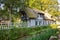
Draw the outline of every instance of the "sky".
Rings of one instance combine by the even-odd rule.
[[[60,0],[57,1],[60,3]]]
[[[3,9],[5,8],[3,8],[4,4],[0,4],[0,8]]]

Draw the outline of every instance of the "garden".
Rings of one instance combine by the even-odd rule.
[[[41,26],[31,27],[29,27],[25,24],[27,23],[20,24],[20,22],[23,22],[29,20],[29,21],[32,25],[33,23],[30,22],[30,19],[35,19],[33,20],[39,19],[40,20],[40,16],[42,20],[43,18],[43,22],[46,18],[48,20],[45,22],[49,22],[47,23],[50,24],[52,23],[47,21],[51,20],[53,21],[56,22],[54,21],[59,21],[58,16],[60,16],[60,11],[58,10],[60,7],[58,6],[60,3],[56,0],[0,0],[0,40],[49,40],[51,36],[56,36],[56,38],[59,33],[60,33],[58,29],[57,30],[57,25],[54,24],[47,26],[42,25],[44,26],[39,25]],[[45,18],[45,13],[48,14],[46,13],[50,14],[51,17],[48,16],[50,15],[46,15],[46,16]],[[41,24],[41,23],[39,20],[39,24]],[[9,26],[5,26],[5,24],[7,25]],[[43,13],[40,12],[44,11],[43,12]],[[57,39],[58,38],[54,39],[57,40]],[[43,24],[45,24],[44,22]],[[15,23],[17,24],[14,24]],[[13,25],[15,26],[12,26]]]
[[[20,28],[14,27],[11,29],[4,30],[0,30],[0,40],[49,40],[50,36],[53,36],[51,35],[56,36],[57,36],[58,29],[54,28],[51,26],[38,26],[31,28],[32,27],[28,28],[30,27],[24,28]]]

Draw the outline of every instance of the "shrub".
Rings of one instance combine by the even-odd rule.
[[[29,40],[49,40],[49,39],[51,35],[55,35],[57,31],[57,29],[51,29],[49,28],[45,30],[38,35],[34,36],[30,37],[32,38],[26,38]]]
[[[20,38],[26,36],[32,35],[38,33],[36,32],[40,30],[39,27],[33,28],[16,28],[14,27],[13,29],[5,30],[0,30],[0,40],[17,40],[17,38]]]
[[[0,40],[17,40],[19,38],[26,36],[30,36],[36,34],[41,33],[42,30],[43,32],[41,35],[43,34],[43,36],[46,36],[46,33],[48,34],[47,37],[49,34],[47,33],[53,33],[55,31],[51,30],[53,32],[48,32],[50,31],[46,29],[51,29],[49,27],[45,26],[44,27],[40,27],[30,28],[16,28],[14,27],[13,29],[5,30],[0,30]],[[44,31],[45,31],[45,32],[44,33]]]
[[[52,29],[56,29],[57,28],[57,24],[52,24],[50,26]]]

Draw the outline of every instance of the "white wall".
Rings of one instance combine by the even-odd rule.
[[[31,26],[35,26],[35,20],[33,19],[31,19],[27,21],[29,28]]]
[[[28,25],[28,27],[35,26],[39,26],[40,25],[41,26],[46,26],[50,24],[53,24],[53,22],[49,20],[38,19],[34,20],[36,19],[31,19],[27,21]],[[36,25],[36,21],[37,21],[37,25]],[[39,24],[39,23],[40,23],[41,24]]]
[[[33,18],[31,21],[31,26],[35,26],[35,20]]]
[[[44,26],[48,25],[48,21],[44,20],[43,22],[45,23],[43,24]]]
[[[31,19],[27,21],[29,27],[34,26],[35,26],[39,25],[42,26],[46,26],[53,23],[52,21],[48,20],[44,20],[43,16],[41,17],[40,17],[39,13],[36,19]],[[37,25],[36,25],[36,21],[37,21]]]
[[[36,19],[31,19],[27,21],[29,28],[31,26],[35,26],[42,25],[41,26],[43,25],[43,20],[41,18],[40,20],[38,19],[34,20]],[[37,21],[37,25],[36,25],[36,21]],[[40,24],[39,23],[40,21]]]

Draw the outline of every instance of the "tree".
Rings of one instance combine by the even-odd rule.
[[[24,8],[24,0],[1,0],[3,1],[0,0],[1,2],[0,3],[3,3],[4,5],[4,10],[2,10],[2,11],[6,10],[5,11],[9,13],[10,19],[11,22],[12,20],[13,19],[16,17],[19,18],[20,17],[19,14],[19,10],[23,8],[24,10],[23,6]],[[4,14],[4,13],[3,12],[3,14]],[[6,14],[6,13],[5,12],[5,14]],[[16,19],[15,18],[15,20],[16,20]]]
[[[36,8],[43,11],[48,10],[49,13],[53,15],[57,15],[55,14],[59,11],[57,11],[57,5],[55,8],[55,6],[53,6],[58,4],[57,0],[0,0],[0,3],[4,4],[4,9],[8,14],[9,12],[10,20],[14,19],[15,17],[19,18],[20,17],[19,12],[20,10],[24,10],[26,6],[33,8]],[[5,14],[6,14],[6,13],[5,12]],[[13,19],[11,19],[11,18],[12,18]]]
[[[27,2],[29,7],[36,8],[43,11],[48,10],[48,12],[54,16],[57,16],[58,15],[57,11],[58,13],[58,8],[57,4],[58,6],[58,1],[56,0],[27,0],[29,1],[25,1]]]

